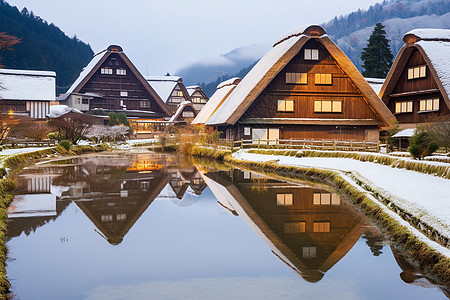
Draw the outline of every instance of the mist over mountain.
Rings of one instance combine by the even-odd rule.
[[[213,57],[197,63],[192,64],[179,70],[176,75],[181,76],[185,85],[190,85],[202,83],[207,83],[215,81],[219,78],[223,78],[224,80],[237,73],[242,69],[254,63],[258,60],[269,50],[271,46],[269,43],[265,45],[253,45],[240,47],[217,57]]]
[[[344,16],[336,17],[328,22],[322,24],[328,34],[350,59],[361,72],[362,63],[360,58],[362,50],[366,45],[376,23],[381,22],[386,27],[387,37],[390,41],[391,52],[395,56],[403,44],[402,38],[405,33],[415,28],[437,28],[450,29],[450,1],[446,0],[391,0],[370,6],[368,10],[359,10]],[[242,78],[250,70],[249,66],[252,66],[270,49],[271,45],[261,46],[255,45],[248,47],[241,47],[221,56],[215,60],[206,61],[185,67],[179,73],[187,84],[203,83],[202,87],[208,86],[208,92],[214,84],[221,82],[220,74],[223,80],[237,76],[237,72]],[[251,55],[248,53],[256,49]],[[226,72],[221,74],[216,71]]]

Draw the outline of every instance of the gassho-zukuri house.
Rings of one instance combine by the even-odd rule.
[[[252,69],[242,80],[226,100],[206,122],[206,126],[213,126],[224,133],[224,137],[231,139],[312,139],[378,141],[380,128],[391,126],[396,119],[380,99],[353,64],[328,36],[322,26],[312,25],[290,33],[275,43],[273,47]]]
[[[0,69],[0,112],[5,113],[23,115],[38,119],[45,119],[46,115],[50,112],[50,102],[55,101],[55,87],[56,73],[51,71],[18,70],[12,69]]]
[[[178,76],[146,76],[145,78],[152,88],[157,92],[159,96],[169,109],[171,116],[177,111],[180,104],[186,101],[192,102],[187,90],[183,83],[182,78]]]
[[[405,44],[400,50],[388,74],[380,93],[381,98],[392,113],[396,116],[401,128],[413,128],[421,123],[438,120],[450,114],[450,30],[438,29],[415,29],[405,34],[403,38]]]
[[[58,98],[60,103],[84,112],[103,114],[110,112],[122,112],[126,114],[133,128],[138,132],[145,132],[155,130],[155,126],[164,125],[172,115],[172,113],[159,96],[125,54],[120,46],[112,45],[106,49],[95,55],[66,93]]]

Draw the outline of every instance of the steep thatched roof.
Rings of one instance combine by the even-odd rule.
[[[285,36],[275,43],[273,47],[252,69],[245,77],[224,103],[209,119],[205,125],[234,125],[250,106],[276,76],[299,52],[305,43],[311,39],[317,40],[330,54],[336,61],[341,69],[346,73],[385,126],[392,124],[395,119],[394,117],[353,64],[347,57],[326,34],[325,30],[320,25],[311,25],[292,32]]]

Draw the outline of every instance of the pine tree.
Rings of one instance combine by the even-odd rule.
[[[374,28],[373,32],[369,38],[367,47],[363,48],[363,52],[361,54],[361,59],[363,62],[363,68],[366,70],[362,73],[364,77],[381,78],[385,78],[388,73],[390,68],[392,64],[393,56],[389,45],[389,41],[386,37],[386,31],[384,30],[385,26],[384,27],[381,23],[377,23]]]

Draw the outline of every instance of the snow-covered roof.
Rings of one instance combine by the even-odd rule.
[[[282,71],[295,55],[297,55],[305,43],[312,38],[316,39],[320,44],[326,48],[332,57],[339,61],[339,65],[346,73],[368,101],[369,105],[374,109],[384,125],[390,125],[395,119],[392,114],[380,100],[374,91],[367,83],[356,68],[348,58],[326,34],[325,30],[320,26],[316,25],[312,25],[303,30],[304,26],[295,34],[291,33],[287,35],[287,39],[281,40],[274,44],[273,48],[262,58],[255,65],[239,84],[227,99],[208,120],[205,125],[222,125],[227,124],[234,125],[253,102],[259,96],[278,73]]]
[[[102,51],[94,55],[94,56],[87,66],[82,70],[78,77],[75,81],[67,91],[66,94],[68,94],[72,93],[75,89],[81,82],[94,68],[103,57],[108,54],[107,50],[106,49]]]
[[[195,113],[195,109],[193,107],[192,103],[188,101],[181,102],[178,106],[177,110],[174,115],[170,118],[169,122],[174,122],[180,115],[186,106],[191,106],[191,107],[194,111],[194,115]]]
[[[409,138],[413,136],[416,130],[416,128],[409,128],[400,131],[392,136],[394,138]]]
[[[414,36],[420,39],[421,40],[439,40],[450,41],[450,30],[448,29],[431,29],[426,28],[428,29],[415,29],[408,32],[404,35],[404,40],[406,43],[405,39],[409,36]]]
[[[50,113],[48,114],[47,115],[48,118],[57,118],[68,113],[73,112],[82,114],[83,113],[79,110],[74,108],[71,108],[65,105],[53,105],[51,106],[50,107]]]
[[[241,79],[237,77],[230,79],[219,84],[216,91],[205,105],[198,114],[196,118],[193,120],[192,124],[205,124],[210,117],[223,103],[227,97],[234,89],[237,86]]]
[[[193,85],[195,86],[187,86],[186,88],[190,96],[192,96],[195,91],[200,90],[201,90],[201,86],[197,85]]]
[[[274,46],[292,37],[299,36],[303,34],[303,32],[311,25],[302,25],[292,30],[287,33],[282,35],[274,44]]]
[[[158,94],[162,100],[166,103],[170,97],[174,89],[178,83],[178,82],[181,78],[177,76],[146,76],[145,78],[150,85]]]
[[[437,74],[438,78],[441,82],[448,96],[450,96],[450,42],[438,41],[429,41],[423,40],[416,43],[418,45],[424,50]]]
[[[375,78],[365,78],[365,79],[369,85],[370,85],[377,95],[379,94],[382,87],[384,83],[385,79]]]
[[[56,73],[52,71],[36,71],[24,70],[4,69],[0,69],[0,98],[7,100],[23,100],[54,101],[56,97],[55,92],[55,83]]]

